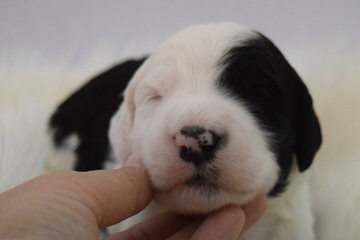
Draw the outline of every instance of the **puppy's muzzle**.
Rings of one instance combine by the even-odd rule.
[[[197,126],[184,126],[175,136],[175,145],[179,148],[180,156],[184,161],[190,162],[197,166],[211,162],[215,159],[216,152],[220,147],[226,134],[222,133],[217,133],[213,130]]]

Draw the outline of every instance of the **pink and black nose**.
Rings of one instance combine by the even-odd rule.
[[[197,166],[206,163],[211,162],[215,157],[216,152],[219,148],[223,141],[225,135],[222,133],[216,133],[215,131],[207,129],[197,126],[186,126],[181,129],[180,132],[175,135],[175,144],[179,149],[180,153],[180,157],[187,162],[191,162]]]

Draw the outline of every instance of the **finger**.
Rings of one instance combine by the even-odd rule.
[[[83,196],[81,200],[95,215],[98,225],[101,228],[117,223],[141,211],[150,201],[152,197],[152,191],[149,178],[139,160],[129,160],[133,164],[129,164],[119,169],[113,170],[102,170],[79,173],[82,177],[75,177],[73,182],[79,189],[79,194]]]
[[[247,229],[253,225],[265,214],[267,207],[267,199],[265,195],[263,195],[258,197],[253,201],[246,205],[242,207],[245,213],[246,218],[244,226],[242,230],[242,233],[246,231]]]
[[[238,206],[229,206],[218,211],[212,214],[204,220],[204,221],[196,231],[191,239],[195,240],[205,239],[210,240],[223,239],[232,240],[236,240],[240,234],[245,222],[245,216],[244,212],[242,208]]]
[[[179,230],[191,222],[192,218],[188,216],[177,215],[173,214],[162,214],[138,224],[123,232],[117,233],[106,238],[103,240],[135,240],[156,239],[165,239]]]
[[[166,240],[181,240],[190,239],[191,237],[194,233],[199,227],[201,224],[203,220],[204,219],[197,219],[190,224],[186,226],[172,235]]]
[[[196,240],[203,239],[210,240],[221,239],[225,239],[234,240],[238,238],[244,224],[245,218],[244,212],[241,207],[235,206],[229,206],[215,212],[208,216],[205,220],[201,221],[196,221],[191,224],[178,232],[169,238],[171,240],[192,239]]]
[[[193,239],[237,239],[240,234],[243,233],[250,227],[254,224],[263,216],[266,211],[267,207],[267,200],[265,195],[258,197],[253,201],[246,205],[242,207],[233,206],[222,209],[212,214],[201,224],[201,222],[195,222],[175,234],[169,239],[173,240],[190,239],[194,234]],[[230,216],[232,215],[228,211],[233,211],[234,216]],[[233,226],[229,225],[229,222],[233,224]],[[216,227],[220,227],[219,231]],[[224,234],[221,230],[225,230]]]

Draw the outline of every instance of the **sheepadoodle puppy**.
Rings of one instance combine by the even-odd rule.
[[[260,194],[267,194],[271,203],[266,216],[245,235],[243,239],[314,239],[309,194],[302,177],[305,171],[310,167],[321,144],[321,133],[318,119],[314,111],[311,96],[303,82],[275,45],[260,33],[245,27],[229,23],[192,26],[172,36],[151,54],[141,59],[127,60],[92,79],[59,106],[50,121],[56,145],[61,146],[68,137],[74,134],[78,137],[76,170],[85,171],[120,166],[132,153],[140,155],[157,193],[151,205],[161,206],[162,211],[173,211],[186,214],[207,213],[229,204],[246,204]],[[299,206],[285,210],[287,201],[293,198],[297,199]],[[299,221],[286,221],[284,211],[296,216]]]

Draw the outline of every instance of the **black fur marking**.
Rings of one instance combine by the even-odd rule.
[[[117,110],[122,101],[122,94],[133,74],[140,66],[144,62],[145,58],[137,60],[130,60],[122,63],[93,78],[82,87],[74,93],[60,105],[50,119],[50,128],[54,130],[53,140],[56,146],[60,147],[66,138],[73,134],[77,134],[80,140],[79,145],[76,150],[77,160],[74,169],[80,171],[86,171],[98,169],[102,169],[110,150],[110,146],[108,136],[108,131],[111,117]]]
[[[256,32],[257,36],[244,42],[240,42],[238,46],[235,46],[226,53],[220,64],[225,69],[217,83],[219,87],[232,96],[245,102],[264,130],[273,133],[269,143],[270,149],[275,153],[279,165],[281,169],[279,180],[269,195],[274,196],[284,191],[292,163],[293,156],[295,155],[297,160],[298,166],[300,171],[305,171],[311,164],[315,154],[321,145],[321,133],[319,123],[312,106],[312,100],[306,87],[300,78],[281,53],[271,41],[259,33]]]

